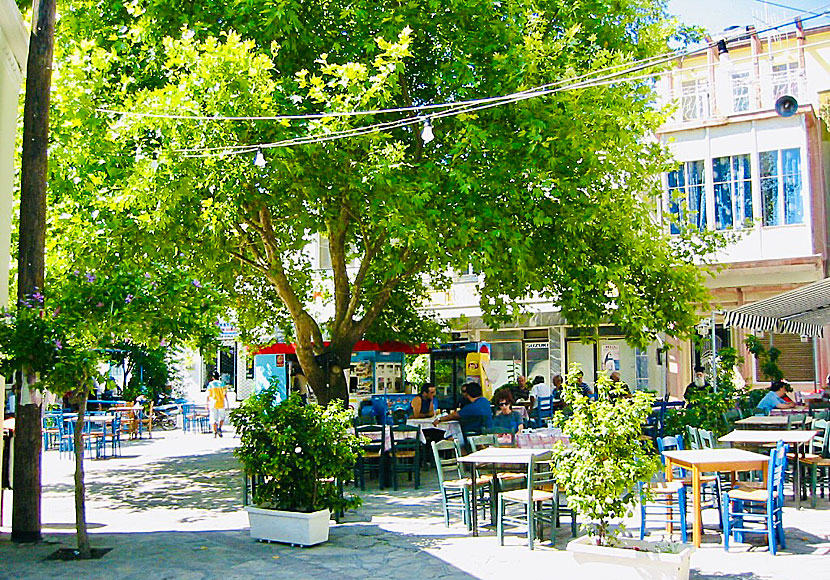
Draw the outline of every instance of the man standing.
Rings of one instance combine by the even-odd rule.
[[[207,404],[210,416],[210,420],[214,434],[214,438],[218,437],[222,437],[222,427],[225,420],[226,409],[229,405],[226,391],[223,383],[219,380],[220,378],[218,371],[214,371],[211,376],[212,380],[209,382],[207,392]]]
[[[430,383],[426,382],[421,386],[419,395],[413,398],[411,403],[412,411],[412,418],[428,418],[435,416],[434,404],[434,400],[436,393],[436,387]]]
[[[694,368],[695,373],[693,381],[687,386],[684,394],[684,398],[688,403],[690,396],[696,393],[702,393],[708,391],[710,387],[710,385],[706,377],[704,367],[700,365],[696,365]]]

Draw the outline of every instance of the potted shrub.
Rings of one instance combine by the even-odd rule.
[[[253,538],[302,545],[312,545],[328,540],[330,513],[357,507],[361,503],[358,497],[343,498],[337,483],[349,479],[360,448],[359,439],[351,431],[350,415],[337,400],[324,408],[314,404],[304,406],[299,396],[295,395],[278,404],[274,389],[267,389],[243,402],[230,416],[241,438],[241,445],[235,452],[243,465],[246,474],[256,481],[253,494],[253,506],[247,506]]]
[[[631,517],[638,499],[637,482],[648,482],[661,468],[660,460],[650,448],[651,443],[641,440],[642,427],[652,410],[653,394],[639,391],[629,395],[627,389],[601,374],[596,383],[597,401],[586,398],[577,385],[576,364],[569,372],[563,397],[572,410],[570,417],[560,420],[563,431],[570,439],[570,447],[557,445],[554,450],[555,470],[558,481],[568,498],[568,502],[585,521],[588,534],[570,542],[567,549],[574,554],[577,561],[590,568],[590,577],[629,578],[688,578],[690,547],[684,544],[660,543],[621,538],[623,527],[619,522],[623,517]]]

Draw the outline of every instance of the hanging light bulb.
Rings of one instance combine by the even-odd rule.
[[[257,151],[256,156],[254,161],[254,165],[260,168],[265,166],[267,162],[265,158],[261,149],[257,149]]]
[[[729,53],[728,47],[725,39],[721,39],[716,43],[719,64],[725,71],[730,72],[734,69],[734,64]]]
[[[430,120],[428,117],[424,119],[424,126],[421,135],[421,137],[424,143],[430,143],[434,138],[434,136]]]

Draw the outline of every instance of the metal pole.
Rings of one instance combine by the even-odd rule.
[[[711,321],[711,335],[712,369],[712,384],[714,392],[718,391],[717,382],[717,373],[718,369],[717,360],[716,333],[715,316],[715,312],[712,310]]]

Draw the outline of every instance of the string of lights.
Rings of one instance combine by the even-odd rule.
[[[546,96],[557,92],[629,82],[635,82],[664,74],[660,71],[634,76],[630,74],[662,65],[680,58],[696,55],[715,46],[717,42],[708,42],[703,46],[672,51],[641,60],[609,66],[592,72],[504,95],[463,101],[405,107],[359,111],[347,111],[297,115],[284,115],[253,117],[209,116],[119,111],[108,109],[95,109],[103,113],[179,120],[222,121],[318,120],[330,118],[409,113],[411,116],[395,120],[323,134],[309,135],[267,143],[198,148],[178,149],[188,157],[206,157],[245,154],[257,152],[259,157],[263,149],[318,143],[380,132],[422,123],[428,124],[431,119],[439,119]],[[745,30],[732,31],[718,42],[727,42],[746,35]],[[761,34],[793,24],[788,21],[757,32]],[[818,13],[812,12],[812,16],[803,21],[825,16],[827,12]],[[433,129],[428,125],[430,137]]]

